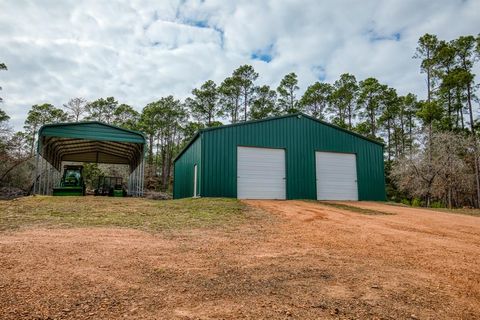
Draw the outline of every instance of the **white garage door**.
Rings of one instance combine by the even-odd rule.
[[[246,147],[238,147],[237,152],[237,197],[241,199],[286,199],[285,150],[281,149],[260,148]]]
[[[356,155],[354,154],[322,152],[316,152],[316,168],[317,190],[317,200],[358,200],[357,176],[356,163]]]

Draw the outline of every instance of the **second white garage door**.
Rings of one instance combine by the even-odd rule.
[[[237,197],[241,199],[286,199],[285,150],[281,149],[260,148],[246,147],[238,147],[237,152]]]
[[[356,154],[323,152],[316,152],[316,162],[317,196],[317,200],[358,200],[357,176],[356,163]]]

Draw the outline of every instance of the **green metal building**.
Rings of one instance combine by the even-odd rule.
[[[174,160],[174,198],[196,197],[227,197],[253,199],[308,199],[331,200],[386,200],[383,152],[383,144],[325,122],[313,118],[304,114],[289,115],[204,129],[199,131]]]

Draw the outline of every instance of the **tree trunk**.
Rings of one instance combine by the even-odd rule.
[[[164,148],[160,148],[161,143],[160,142],[161,136],[160,132],[157,136],[156,147],[155,164],[154,168],[155,168],[154,172],[154,176],[158,176],[157,171],[158,166],[159,168],[159,150]]]
[[[247,88],[245,88],[244,95],[244,121],[247,121],[247,113],[248,103],[248,99]]]
[[[294,108],[293,90],[291,87],[290,92],[290,110],[288,111],[292,112]]]
[[[470,83],[467,87],[467,100],[469,111],[471,129],[472,137],[473,135],[474,151],[475,172],[476,184],[476,193],[477,197],[476,206],[480,208],[480,174],[479,172],[478,153],[477,139],[476,137],[474,125],[473,114],[472,106],[471,101],[471,92]]]
[[[404,113],[402,110],[402,113],[400,115],[400,141],[401,145],[400,152],[402,155],[405,153],[405,134],[406,136],[405,129],[405,124]]]
[[[235,105],[234,114],[234,118],[233,123],[236,123],[238,120],[239,101],[239,96],[237,95],[235,99]]]
[[[153,148],[154,138],[152,133],[150,136],[149,134],[149,156],[148,160],[149,168],[148,168],[149,173],[148,173],[150,178],[151,177],[153,176]]]
[[[163,180],[165,190],[168,190],[170,181],[171,169],[172,165],[173,151],[173,142],[171,142],[169,147],[168,150],[166,158],[166,167],[164,181]]]
[[[35,148],[36,132],[36,126],[34,126],[33,129],[33,133],[31,146],[30,151],[30,156],[33,156],[35,153]]]
[[[449,130],[452,130],[453,121],[452,120],[451,100],[451,92],[449,89],[448,94],[448,118],[449,122],[448,124]]]
[[[165,142],[162,147],[161,154],[161,164],[162,168],[161,173],[161,180],[160,187],[161,191],[165,191],[165,184],[164,184],[166,172],[166,151],[167,145],[166,147]]]
[[[154,140],[153,135],[149,135],[149,157],[148,161],[149,165],[153,165],[153,146]]]
[[[390,119],[388,119],[387,124],[387,142],[388,158],[389,163],[391,160],[391,140],[390,123]]]
[[[475,134],[474,129],[474,123],[472,106],[471,99],[472,99],[471,94],[471,90],[470,83],[467,87],[467,102],[469,110],[470,117],[470,121],[472,134]]]
[[[456,113],[456,126],[457,130],[459,127],[460,122],[459,124],[460,117],[459,112],[459,111],[457,108]]]
[[[413,120],[411,115],[410,114],[409,122],[408,126],[410,127],[408,128],[409,134],[409,151],[410,159],[412,158],[413,152]]]
[[[350,130],[352,127],[352,113],[351,106],[349,103],[348,110],[348,126]]]
[[[431,187],[433,183],[433,172],[432,163],[433,159],[432,152],[432,145],[433,147],[432,140],[433,136],[432,132],[433,128],[432,122],[430,122],[428,128],[429,126],[429,134],[428,132],[429,140],[429,150],[428,154],[429,160],[429,166],[428,164],[429,169],[430,179],[428,184],[427,199],[427,207],[430,207]]]
[[[431,71],[429,66],[427,69],[427,100],[430,104],[431,100]],[[427,60],[430,60],[430,50],[427,49]]]
[[[373,110],[371,110],[370,113],[371,129],[371,133],[372,137],[375,137],[376,130],[375,125],[375,114]]]
[[[448,208],[451,209],[452,207],[452,190],[451,186],[449,186],[448,191]]]

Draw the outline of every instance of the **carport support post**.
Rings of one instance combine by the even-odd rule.
[[[139,177],[138,184],[138,195],[140,198],[141,194],[141,161],[138,168],[138,179]]]
[[[135,170],[133,170],[131,174],[131,195],[134,196],[135,196],[135,189],[134,191],[135,185]]]
[[[139,163],[138,169],[138,173],[137,176],[138,174],[137,190],[138,190],[137,193],[137,197],[141,196],[140,195],[141,181],[140,177],[141,171],[141,167]]]
[[[129,191],[131,196],[134,196],[134,169],[130,174],[130,187]]]
[[[130,175],[129,173],[127,185],[128,195],[130,195]]]
[[[41,194],[43,195],[45,194],[46,184],[46,178],[45,174],[46,168],[46,162],[42,155],[42,190]]]
[[[44,184],[43,195],[47,195],[47,191],[48,175],[47,171],[48,169],[48,163],[45,158],[44,161],[44,176],[45,174],[44,180]]]
[[[42,195],[43,183],[43,159],[40,155],[39,161],[40,159],[39,170],[39,178],[38,182],[39,182],[38,194]]]
[[[130,197],[132,194],[132,173],[129,174],[128,183],[128,193]]]
[[[134,173],[134,194],[136,198],[137,195],[137,168],[135,168]]]
[[[47,182],[46,195],[49,195],[50,193],[50,184],[51,180],[50,176],[51,172],[49,163],[47,161]]]
[[[136,198],[137,194],[137,169],[136,167],[133,173],[133,193]]]
[[[38,185],[38,194],[40,194],[41,196],[42,182],[42,178],[43,160],[40,155],[39,160],[39,168]]]
[[[39,155],[37,150],[35,157],[36,158],[35,163],[34,183],[33,188],[33,194],[35,194],[37,193],[38,181],[37,182],[38,174],[38,169]]]
[[[54,188],[57,188],[58,186],[59,172],[55,167],[55,177]],[[53,195],[53,191],[52,189],[52,193]]]
[[[141,194],[141,163],[139,164],[138,173],[138,195],[140,198]]]
[[[51,168],[53,169],[52,174],[52,195],[53,193],[53,188],[57,187],[56,186],[57,176],[57,171],[55,167]]]
[[[145,160],[143,156],[142,158],[141,175],[141,194],[142,198],[144,194],[144,176]]]
[[[43,195],[44,195],[45,189],[45,184],[46,180],[45,173],[45,160],[42,155],[41,158],[42,163],[41,168],[41,172],[40,174],[42,179],[41,182],[41,190],[40,194]]]
[[[135,170],[133,170],[131,174],[131,195],[134,196],[134,176]]]
[[[136,195],[138,198],[139,194],[139,166],[137,166],[136,171]]]
[[[138,166],[137,169],[137,197],[139,196],[140,188],[140,166]]]
[[[142,160],[140,167],[140,196],[143,196],[143,157]]]

